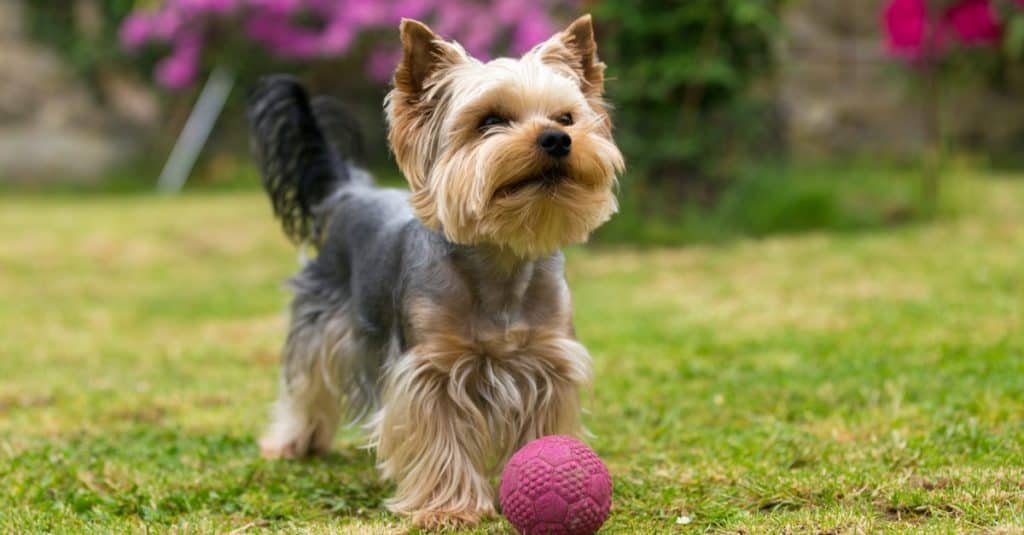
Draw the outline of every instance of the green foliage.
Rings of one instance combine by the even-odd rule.
[[[88,81],[93,82],[102,68],[141,69],[152,64],[152,58],[144,57],[129,61],[120,48],[118,41],[118,29],[121,20],[136,7],[137,0],[99,0],[91,1],[69,0],[25,1],[26,23],[29,35],[53,48]]]
[[[676,200],[637,193],[634,185],[627,176],[621,196],[621,213],[598,231],[598,241],[656,245],[673,245],[724,240],[745,236],[761,236],[822,230],[859,231],[888,227],[920,220],[926,217],[928,209],[918,192],[914,171],[853,164],[832,164],[747,167],[739,171],[728,187],[717,193],[713,202],[703,204],[688,202],[675,206]]]
[[[1024,60],[1024,14],[1016,13],[1009,18],[1006,24],[1006,35],[1004,43],[1005,53],[1011,60],[1018,61]]]
[[[770,76],[774,62],[774,37],[780,28],[778,11],[782,0],[694,0],[674,3],[673,9],[666,9],[664,2],[653,0],[603,0],[592,7],[599,24],[601,55],[608,64],[608,96],[614,104],[618,139],[632,169],[641,171],[653,183],[690,179],[729,177],[739,156],[744,156],[771,137],[771,107],[753,94],[756,83]]]
[[[1004,28],[1003,35],[1003,52],[1010,61],[1019,62],[1024,59],[1024,4],[1016,0],[996,0],[994,6]]]

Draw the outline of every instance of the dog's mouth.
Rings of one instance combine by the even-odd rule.
[[[563,169],[557,168],[551,168],[539,173],[527,176],[521,179],[513,181],[498,188],[495,192],[494,197],[499,198],[515,194],[528,188],[537,187],[548,190],[553,189],[568,179],[568,175]]]

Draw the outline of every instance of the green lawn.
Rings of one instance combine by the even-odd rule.
[[[1024,179],[961,179],[972,199],[956,219],[871,233],[806,234],[657,251],[581,249],[570,252],[569,275],[574,286],[579,334],[596,359],[596,385],[587,396],[592,443],[609,465],[615,481],[614,504],[606,533],[741,532],[1022,532],[1024,514]],[[390,533],[407,529],[380,507],[390,488],[375,477],[372,458],[354,429],[340,433],[331,456],[307,461],[271,463],[259,459],[255,442],[276,389],[277,355],[285,327],[283,279],[296,268],[295,251],[284,240],[262,195],[254,193],[189,194],[179,199],[123,195],[74,197],[6,196],[0,200],[0,532],[255,531]],[[495,520],[478,532],[508,533],[509,525]]]

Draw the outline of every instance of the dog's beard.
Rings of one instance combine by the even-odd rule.
[[[495,198],[500,198],[512,196],[530,188],[539,188],[545,192],[554,194],[564,181],[569,180],[569,174],[566,166],[559,164],[554,164],[545,167],[535,173],[529,174],[498,187],[493,196]]]
[[[424,207],[451,241],[466,244],[490,243],[507,248],[519,257],[537,257],[549,254],[563,246],[585,241],[592,231],[611,217],[618,207],[612,191],[616,172],[622,168],[621,154],[609,139],[593,133],[575,135],[572,153],[562,160],[538,155],[533,131],[527,130],[518,135],[490,139],[444,154],[433,168],[429,182],[430,201]]]

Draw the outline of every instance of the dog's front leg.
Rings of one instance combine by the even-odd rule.
[[[494,515],[494,493],[486,475],[486,460],[490,445],[487,422],[472,400],[460,395],[452,369],[439,363],[437,356],[414,350],[402,357],[388,370],[381,398],[381,408],[371,425],[382,475],[397,482],[396,495],[387,503],[392,511],[411,516],[414,524],[423,527],[475,524],[484,517]]]

